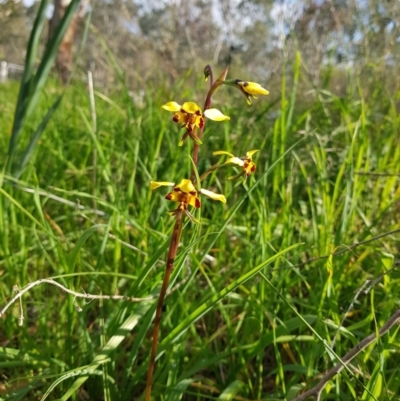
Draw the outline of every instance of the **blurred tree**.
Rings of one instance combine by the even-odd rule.
[[[64,36],[59,48],[56,60],[56,68],[59,76],[63,83],[66,84],[71,71],[73,59],[73,46],[77,33],[79,22],[85,14],[89,0],[81,0],[80,8],[72,20]],[[54,5],[53,14],[49,23],[49,34],[48,41],[52,38],[54,32],[60,21],[64,15],[67,8],[71,2],[71,0],[54,0]]]
[[[34,15],[35,7],[25,7],[21,1],[15,0],[4,0],[0,2],[0,59],[1,59],[18,64],[23,64],[25,53],[25,48],[29,37],[29,33]]]
[[[148,80],[164,82],[167,73],[173,82],[191,66],[200,74],[204,65],[210,63],[224,65],[229,64],[236,76],[265,80],[280,74],[280,68],[284,58],[290,63],[297,49],[301,50],[303,63],[314,85],[319,85],[321,72],[328,66],[362,68],[370,63],[379,64],[395,78],[400,59],[400,2],[395,0],[170,0],[99,0],[93,2],[92,27],[85,51],[79,63],[86,76],[86,69],[92,70],[96,82],[106,86],[111,85],[115,75],[106,51],[98,38],[102,38],[119,62],[131,87],[144,89]],[[8,61],[21,63],[24,56],[25,46],[34,15],[35,6],[27,8],[19,0],[0,0],[0,55]],[[64,82],[68,74],[71,64],[74,38],[79,28],[78,20],[74,20],[66,36],[56,63]],[[50,26],[50,34],[65,11],[68,0],[54,0],[54,13]]]

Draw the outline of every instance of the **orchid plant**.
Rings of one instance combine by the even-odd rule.
[[[238,157],[226,151],[215,151],[213,155],[229,156],[224,162],[218,162],[198,177],[197,170],[199,151],[207,119],[219,122],[231,119],[216,108],[211,108],[212,96],[224,85],[232,86],[240,90],[245,96],[248,104],[251,105],[252,99],[259,95],[269,95],[268,91],[257,83],[236,79],[227,81],[228,66],[214,82],[212,67],[208,64],[204,70],[205,79],[210,81],[210,87],[205,100],[203,111],[195,102],[189,101],[185,102],[181,105],[173,100],[164,104],[161,108],[174,113],[172,120],[182,126],[184,132],[177,146],[182,146],[189,137],[194,143],[192,159],[193,167],[190,179],[181,177],[181,182],[151,181],[150,186],[151,190],[166,186],[173,188],[164,198],[179,205],[169,213],[175,220],[166,261],[166,267],[157,305],[152,338],[152,346],[148,370],[145,397],[145,401],[150,401],[152,388],[152,380],[155,364],[163,305],[179,244],[182,228],[182,224],[186,215],[195,224],[200,222],[191,213],[191,208],[197,209],[201,207],[200,195],[204,195],[214,200],[226,203],[225,195],[215,193],[200,187],[201,183],[210,173],[223,166],[230,165],[236,165],[241,169],[240,173],[228,179],[236,179],[241,177],[245,180],[256,171],[256,166],[251,157],[259,150],[249,150],[244,157]]]

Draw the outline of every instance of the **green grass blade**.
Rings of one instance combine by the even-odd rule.
[[[24,74],[20,89],[8,151],[8,168],[13,170],[13,159],[24,124],[26,120],[32,113],[35,108],[57,54],[59,46],[66,31],[78,7],[80,0],[72,0],[46,48],[36,73],[37,74],[33,74],[33,65],[37,54],[40,37],[46,17],[46,13],[48,0],[42,0],[32,32],[28,47]]]
[[[24,71],[18,96],[18,99],[15,111],[14,121],[12,129],[8,152],[9,157],[13,155],[27,115],[27,110],[31,99],[31,95],[33,84],[32,80],[34,71],[34,65],[37,55],[40,42],[40,38],[46,18],[46,10],[50,0],[41,0],[38,11],[32,30],[27,49],[27,53],[25,61]],[[9,159],[9,164],[12,161]]]
[[[60,95],[49,109],[30,139],[30,141],[22,157],[21,163],[16,168],[15,177],[19,178],[26,167],[29,161],[30,160],[35,149],[38,141],[45,128],[62,101],[63,95]]]
[[[88,374],[90,374],[97,370],[98,367],[107,362],[115,350],[125,338],[137,325],[141,318],[145,315],[152,304],[151,302],[144,302],[138,306],[137,310],[132,315],[128,317],[97,355],[87,369]],[[62,401],[67,401],[88,378],[88,375],[77,379],[59,400]],[[66,380],[68,377],[65,377]]]
[[[235,289],[249,280],[261,270],[268,265],[291,250],[296,248],[303,244],[295,244],[277,253],[252,269],[248,272],[211,297],[204,303],[194,311],[172,330],[164,339],[160,345],[160,351],[164,349],[166,345],[176,341],[189,327],[209,311],[221,300]]]
[[[58,50],[65,33],[79,5],[80,0],[71,0],[71,2],[67,8],[63,17],[60,21],[53,35],[46,48],[34,78],[32,97],[26,112],[28,117],[33,110],[37,102],[45,83],[47,80],[51,67],[52,67],[57,56]]]

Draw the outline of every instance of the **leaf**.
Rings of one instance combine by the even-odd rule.
[[[54,63],[62,39],[78,7],[80,0],[72,0],[46,48],[35,75],[34,72],[34,64],[36,60],[40,43],[40,39],[46,19],[47,6],[50,0],[42,0],[39,6],[38,12],[31,33],[28,45],[23,75],[14,116],[14,120],[9,145],[7,167],[8,171],[13,170],[13,161],[21,133],[27,118],[31,115],[35,108],[48,77],[50,70]],[[42,132],[51,116],[59,104],[58,99],[49,110],[31,139],[27,149],[22,163],[20,163],[18,170],[20,175],[22,171],[22,165],[27,163]]]
[[[236,380],[235,380],[221,393],[218,399],[220,400],[229,401],[234,399],[234,398],[245,385],[242,381]]]

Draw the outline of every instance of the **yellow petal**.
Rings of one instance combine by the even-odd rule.
[[[167,193],[166,199],[167,199],[174,202],[181,202],[183,194],[179,191],[180,192],[173,191],[168,194]]]
[[[232,164],[230,163],[235,164],[241,166],[245,165],[244,164],[244,161],[241,159],[237,157],[234,157],[227,159],[224,164]]]
[[[232,157],[234,157],[234,155],[228,152],[224,151],[216,151],[212,153],[214,154],[212,155],[221,155],[223,154],[228,155]]]
[[[180,183],[181,184],[176,185],[176,187],[180,189],[182,192],[189,193],[195,191],[196,193],[196,189],[191,181],[191,180],[186,179],[182,179]]]
[[[221,201],[222,203],[226,203],[226,199],[224,195],[214,193],[214,192],[203,189],[201,189],[200,192],[205,195],[209,197],[214,200]]]
[[[205,116],[210,119],[215,121],[219,121],[230,120],[230,117],[225,115],[217,109],[207,109],[204,113]]]
[[[247,157],[250,158],[251,158],[253,154],[257,153],[259,150],[250,150],[252,151],[248,151],[246,154]]]
[[[158,182],[152,181],[151,180],[150,185],[151,190],[153,190],[160,187],[161,186],[174,186],[175,184],[171,182]]]
[[[168,111],[175,112],[179,111],[181,108],[181,106],[177,103],[173,101],[170,101],[162,106],[162,108]]]
[[[269,93],[269,91],[262,87],[260,84],[252,82],[244,82],[242,85],[243,89],[248,93],[254,96],[255,95],[268,95]]]
[[[196,195],[189,195],[188,198],[188,204],[195,207],[195,208],[199,208],[201,207],[201,203],[200,200],[197,195],[197,193],[196,191]]]
[[[187,113],[192,114],[196,113],[196,112],[200,111],[201,114],[201,110],[197,104],[193,102],[185,102],[181,107],[181,109]]]

